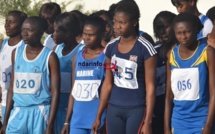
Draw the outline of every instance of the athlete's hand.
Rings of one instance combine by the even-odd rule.
[[[4,123],[0,130],[0,134],[5,134],[6,132],[6,125]]]
[[[69,125],[64,125],[62,131],[61,129],[61,134],[69,134]]]
[[[213,128],[207,127],[207,125],[203,128],[202,133],[203,134],[211,134],[212,133],[211,129]]]
[[[92,130],[93,134],[97,134],[98,133],[98,129],[100,125],[100,120],[98,119],[96,119],[91,129],[91,132]]]
[[[164,134],[171,134],[173,133],[169,130],[165,131],[164,130]]]
[[[152,132],[151,123],[144,123],[141,129],[141,130],[140,134],[152,134]]]

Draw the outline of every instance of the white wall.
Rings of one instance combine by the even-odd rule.
[[[157,13],[161,12],[159,11],[167,10],[177,14],[176,8],[172,5],[171,0],[136,0],[137,3],[141,12],[140,25],[140,29],[147,32],[151,35],[153,36],[153,28],[152,24],[153,20]],[[84,6],[84,11],[96,9],[97,10],[103,9],[108,10],[109,6],[113,3],[117,3],[119,0],[77,0],[77,1],[73,3],[74,4],[67,7],[67,11],[70,11],[75,4],[78,3],[82,3]],[[200,12],[204,14],[206,14],[207,10],[212,7],[215,6],[215,0],[198,0],[198,1],[197,5]],[[64,1],[62,0],[57,0],[60,1]]]
[[[156,14],[163,10],[167,10],[172,12],[177,13],[176,9],[175,8],[171,3],[171,0],[136,0],[136,1],[139,6],[141,12],[140,25],[140,29],[147,32],[151,35],[153,36],[153,30],[152,23],[154,18]],[[73,10],[74,6],[79,3],[84,5],[84,11],[98,10],[103,9],[108,10],[109,6],[113,3],[116,3],[120,0],[74,0],[74,1],[72,4],[68,5],[66,10],[69,11]],[[199,11],[203,13],[204,15],[207,11],[207,10],[213,6],[215,6],[215,0],[198,0],[198,4],[197,5],[199,9]],[[2,22],[0,19],[0,33],[5,33]],[[59,3],[60,3],[67,0],[57,0],[55,1]]]

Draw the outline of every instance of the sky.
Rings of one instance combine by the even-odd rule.
[[[176,8],[171,4],[171,0],[135,0],[137,3],[139,7],[141,13],[140,22],[140,30],[144,31],[148,33],[153,37],[153,27],[152,25],[154,17],[161,11],[166,10],[170,11],[177,14]],[[70,11],[78,4],[82,4],[83,6],[83,12],[95,10],[102,10],[100,9],[108,10],[109,6],[114,3],[116,3],[120,0],[73,0],[72,4],[68,5],[66,9],[66,11]],[[198,0],[197,6],[200,12],[204,14],[206,14],[207,10],[212,7],[215,6],[215,0]],[[3,25],[0,23],[0,33],[5,33]],[[60,3],[69,0],[52,0],[55,1],[58,3]]]

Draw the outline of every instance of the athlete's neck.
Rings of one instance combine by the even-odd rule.
[[[20,33],[19,35],[12,37],[9,38],[8,43],[9,46],[14,46],[18,44],[22,39]]]
[[[138,36],[139,35],[135,34],[127,37],[121,37],[120,42],[120,44],[128,45],[132,42],[135,42],[138,38]]]
[[[64,44],[65,45],[63,50],[72,51],[78,44],[75,38],[69,37],[68,40],[65,41]]]

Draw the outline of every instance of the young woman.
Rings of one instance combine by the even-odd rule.
[[[47,22],[43,19],[39,17],[33,16],[26,19],[23,24],[21,33],[23,40],[25,44],[18,47],[12,53],[12,75],[10,87],[8,91],[7,100],[6,110],[5,114],[3,127],[1,129],[1,133],[12,133],[43,134],[53,134],[53,127],[59,99],[60,77],[59,66],[59,62],[56,54],[49,49],[43,46],[40,41],[43,34],[47,28]]]
[[[207,45],[206,39],[197,40],[197,35],[199,31],[203,28],[203,26],[197,16],[189,13],[181,13],[174,19],[173,26],[174,32],[179,44],[168,54],[167,71],[166,100],[165,98],[165,120],[164,125],[165,134],[170,134],[171,132],[175,134],[189,134],[193,133],[212,134],[212,129],[214,117],[215,101],[215,64],[214,60],[215,52],[212,47]]]
[[[146,134],[151,132],[151,126],[155,97],[155,82],[156,52],[151,43],[143,37],[138,35],[139,31],[139,22],[138,22],[140,15],[139,9],[137,5],[134,1],[120,1],[117,5],[113,21],[114,23],[114,32],[120,34],[120,37],[113,40],[108,44],[105,52],[106,56],[106,73],[105,80],[102,87],[101,99],[96,119],[92,129],[97,134],[97,130],[100,123],[100,119],[103,112],[108,102],[107,114],[106,118],[107,132],[110,134],[137,134],[139,129],[139,132]]]
[[[81,50],[83,46],[83,44],[78,44],[76,40],[76,36],[78,35],[79,27],[79,23],[78,23],[76,15],[71,13],[66,12],[64,13],[63,13],[57,17],[54,23],[54,29],[53,38],[56,44],[58,44],[54,49],[54,50],[58,57],[60,62],[61,83],[60,94],[60,98],[57,115],[55,121],[55,125],[54,130],[55,128],[55,134],[60,134],[61,131],[63,127],[66,116],[66,112],[68,104],[69,97],[71,89],[71,76],[72,70],[71,66],[72,64],[72,60],[77,51]]]
[[[215,6],[214,6],[208,10],[206,14],[206,16],[208,16],[212,22],[213,23],[213,27],[212,31],[208,36],[208,45],[210,45],[215,48]]]
[[[9,12],[6,18],[5,25],[6,34],[9,38],[6,39],[2,42],[0,50],[0,66],[1,80],[0,78],[1,90],[2,96],[1,97],[2,103],[1,101],[2,106],[1,110],[2,116],[1,114],[2,119],[2,123],[3,122],[6,104],[6,100],[7,94],[9,87],[11,79],[12,67],[11,59],[12,51],[23,43],[21,36],[21,28],[22,24],[27,17],[27,15],[23,12],[15,10]]]
[[[197,35],[198,40],[199,39],[207,37],[208,34],[212,31],[213,25],[210,19],[206,16],[199,12],[198,8],[197,7],[197,1],[199,0],[171,0],[172,3],[176,8],[178,12],[179,13],[188,12],[195,15],[199,18],[201,22],[204,26],[199,32]]]
[[[105,47],[110,40],[113,32],[113,30],[111,22],[112,22],[111,19],[109,12],[104,10],[99,10],[101,11],[96,12],[91,15],[100,17],[105,21],[106,25],[105,33],[102,41],[102,45]]]
[[[105,70],[103,66],[105,61],[105,55],[103,52],[104,47],[100,44],[104,35],[105,29],[105,23],[101,18],[97,17],[90,17],[86,22],[84,26],[83,33],[83,38],[85,43],[85,47],[77,53],[72,62],[72,89],[69,101],[68,106],[67,114],[63,129],[61,134],[68,134],[70,129],[70,134],[91,134],[91,128],[96,117],[96,112],[97,112],[100,100],[100,92],[102,83],[104,78]],[[104,123],[105,113],[103,113],[101,119],[102,120],[101,127]]]
[[[76,41],[80,44],[84,44],[84,42],[82,36],[83,28],[85,23],[88,18],[89,17],[78,10],[73,10],[71,11],[70,12],[70,13],[75,14],[78,18],[79,23],[80,25],[78,35],[76,37]]]
[[[154,34],[158,41],[154,47],[158,53],[157,63],[156,80],[156,100],[155,104],[153,120],[152,125],[153,134],[163,134],[164,132],[164,128],[163,130],[164,124],[163,125],[164,120],[164,106],[165,98],[166,78],[166,63],[167,57],[166,59],[167,54],[172,48],[172,47],[176,45],[177,41],[174,35],[174,32],[172,26],[173,19],[174,19],[176,15],[175,14],[168,11],[160,11],[155,17],[153,23]]]
[[[61,14],[61,9],[59,5],[57,3],[53,2],[48,2],[44,4],[43,4],[40,9],[39,14],[39,16],[47,21],[48,25],[48,27],[45,33],[46,33],[44,42],[44,46],[49,47],[47,48],[53,49],[56,45],[56,44],[53,40],[53,35],[52,35],[54,31],[54,22],[57,16]]]

